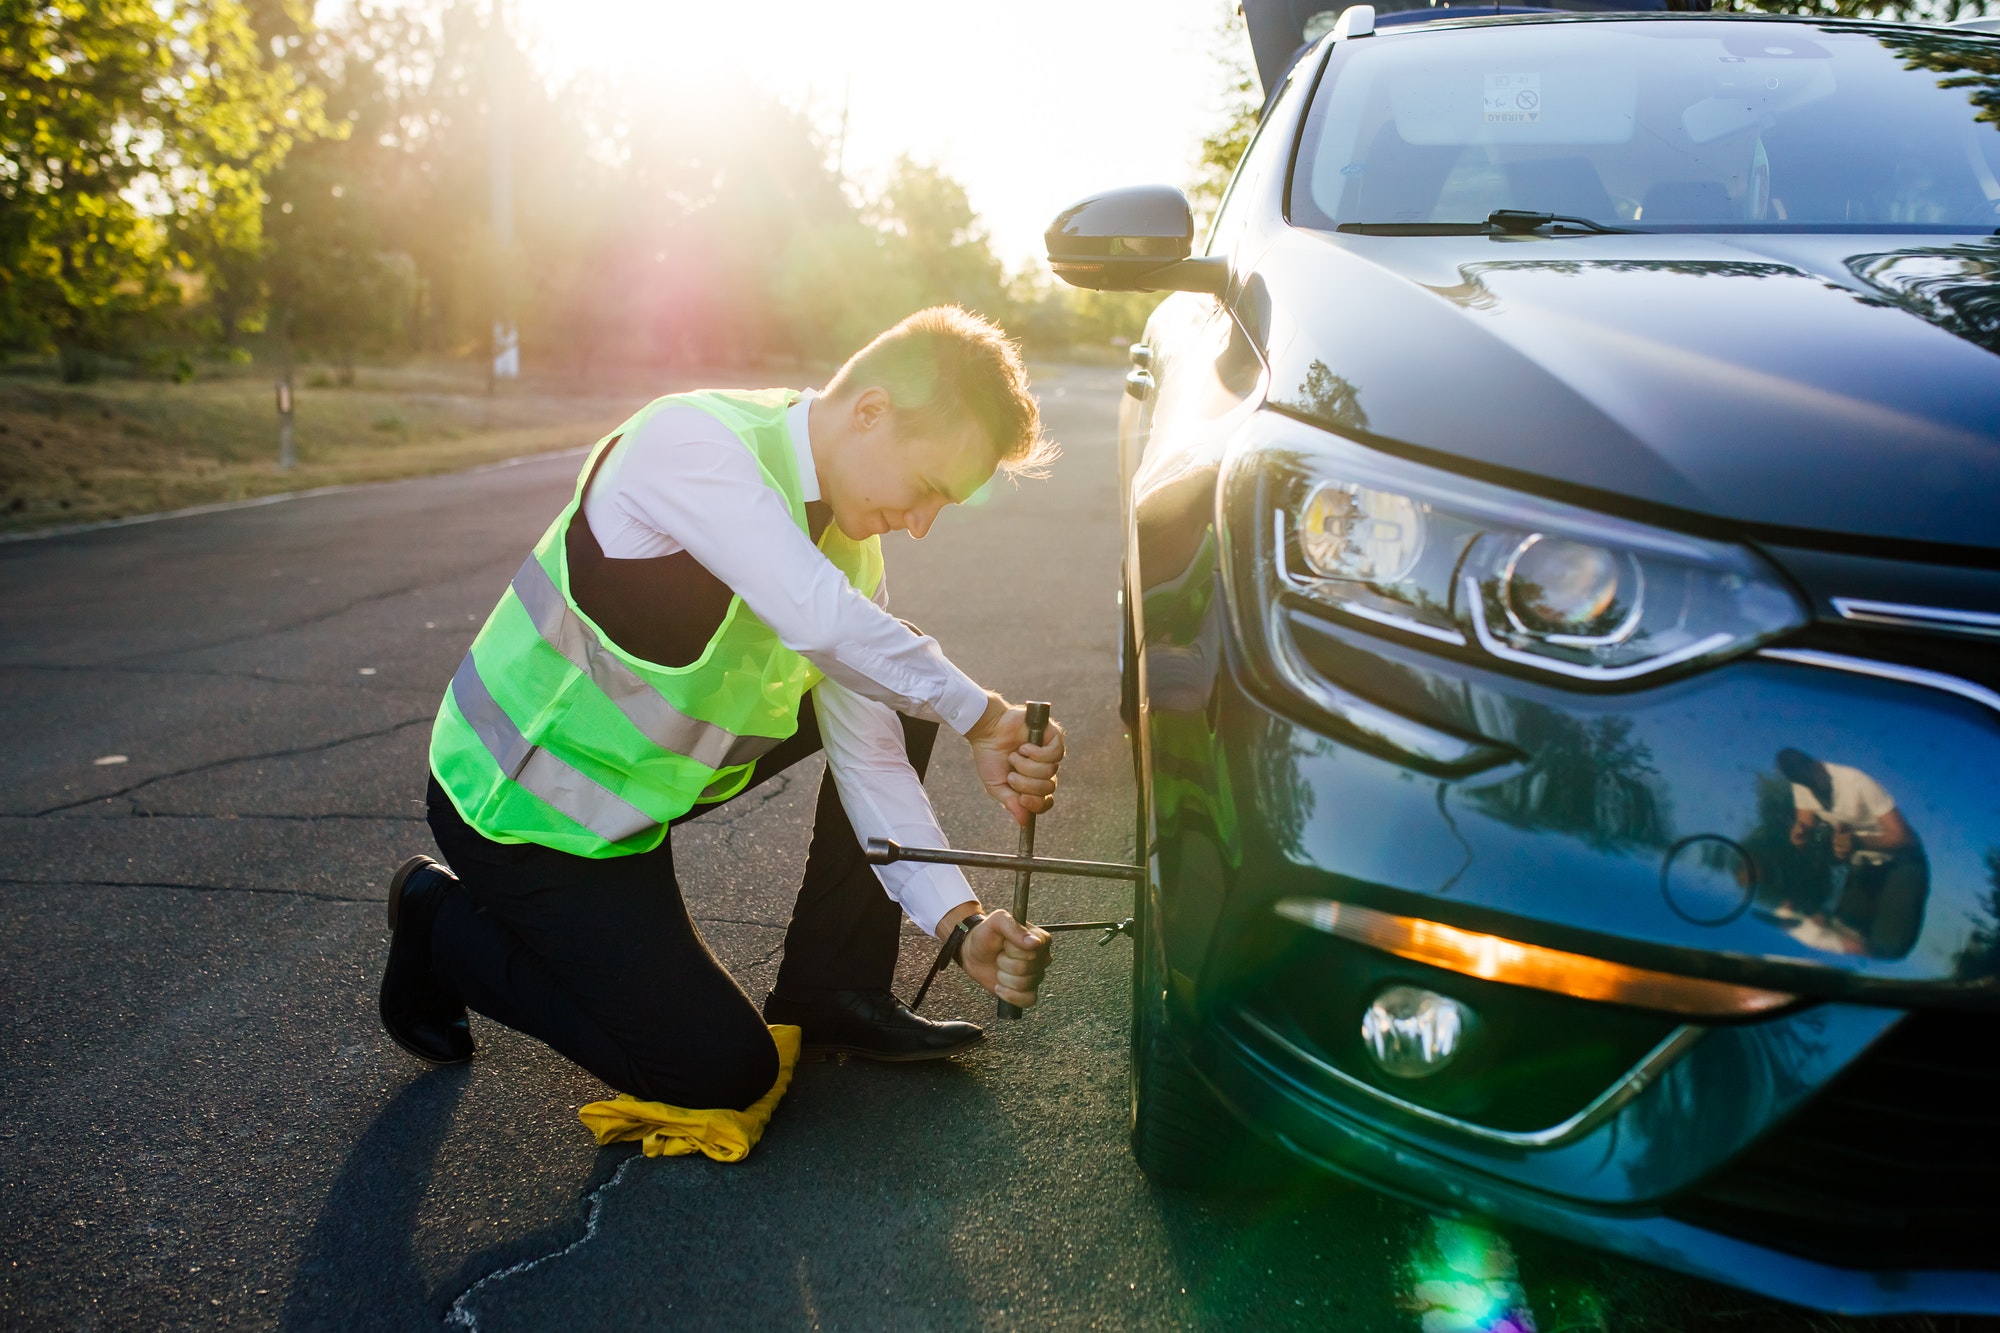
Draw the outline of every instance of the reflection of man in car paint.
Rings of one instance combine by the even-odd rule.
[[[1794,846],[1805,848],[1821,838],[1837,867],[1836,898],[1831,913],[1801,919],[1793,932],[1818,947],[1885,958],[1901,958],[1915,944],[1928,892],[1928,866],[1920,841],[1884,787],[1867,773],[1850,766],[1824,762],[1789,747],[1777,755],[1778,768],[1791,784],[1796,815],[1789,836]]]

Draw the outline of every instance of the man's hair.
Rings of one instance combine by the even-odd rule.
[[[1012,477],[1044,477],[1060,451],[1044,434],[1018,347],[999,326],[958,306],[936,306],[914,313],[881,334],[849,359],[826,385],[825,394],[832,399],[878,386],[888,394],[903,438],[937,437],[952,432],[969,418],[980,427],[992,445],[1000,469]]]

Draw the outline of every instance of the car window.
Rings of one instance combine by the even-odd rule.
[[[1319,63],[1315,56],[1308,55],[1296,63],[1272,105],[1266,110],[1226,190],[1202,251],[1203,255],[1225,255],[1231,252],[1250,217],[1259,182],[1269,176],[1275,162],[1287,150],[1292,134],[1271,129],[1275,124],[1296,128],[1296,106]]]
[[[1679,229],[1924,228],[1991,231],[2000,223],[2000,126],[1993,122],[2000,40],[1914,29],[1902,32],[1783,22],[1682,20],[1517,24],[1386,34],[1338,50],[1312,110],[1293,187],[1293,221],[1308,226],[1477,223],[1498,208],[1573,215],[1605,223]]]

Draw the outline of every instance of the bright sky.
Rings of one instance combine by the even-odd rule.
[[[668,71],[695,65],[739,65],[832,133],[839,123],[844,94],[849,98],[845,166],[848,177],[872,184],[900,152],[935,163],[962,181],[1010,267],[1041,255],[1041,232],[1056,212],[1082,195],[1111,186],[1152,181],[1187,185],[1200,138],[1219,120],[1224,78],[1218,55],[1231,0],[768,0],[510,0],[511,19],[538,62],[552,74]]]

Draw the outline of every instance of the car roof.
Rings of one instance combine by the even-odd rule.
[[[1338,0],[1242,0],[1241,6],[1259,78],[1267,95],[1275,88],[1298,58],[1332,28],[1341,12],[1353,6]],[[1455,11],[1471,11],[1479,14],[1583,12],[1602,14],[1684,11],[1707,12],[1713,0],[1531,0],[1531,4],[1453,3],[1436,4],[1434,0],[1382,0],[1372,6],[1379,23],[1420,22],[1459,16]]]
[[[1611,8],[1602,0],[1557,0],[1562,7],[1484,2],[1463,3],[1445,2],[1420,8],[1378,9],[1370,29],[1406,35],[1416,30],[1537,24],[1591,24],[1607,22],[1669,22],[1693,20],[1754,24],[1786,24],[1876,32],[1921,29],[1984,40],[2000,32],[2000,20],[1964,20],[1952,23],[1764,12],[1734,12],[1687,8],[1639,9],[1617,0]],[[1267,98],[1299,60],[1328,40],[1315,23],[1311,39],[1288,53],[1266,86]],[[1254,0],[1243,0],[1247,17]],[[1408,4],[1410,0],[1384,0],[1388,4]],[[1345,10],[1377,7],[1348,5]]]

